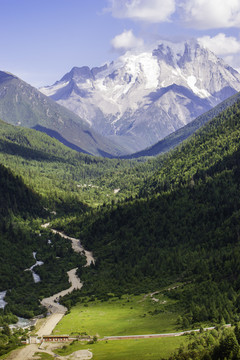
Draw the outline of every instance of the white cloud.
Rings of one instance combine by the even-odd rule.
[[[140,38],[135,37],[135,36],[132,31],[133,30],[126,30],[121,34],[114,37],[114,38],[111,42],[113,48],[118,51],[122,51],[129,50],[134,48],[141,47],[144,45],[144,41]]]
[[[110,6],[108,10],[112,13],[113,17],[120,18],[128,18],[133,20],[137,20],[150,23],[157,23],[167,21],[169,21],[170,17],[175,11],[175,0],[110,0]]]
[[[228,55],[235,54],[239,52],[240,52],[240,41],[239,41],[234,37],[229,37],[222,33],[219,33],[219,34],[213,37],[208,36],[204,36],[197,39],[203,46],[208,48],[216,54],[219,55]]]
[[[219,34],[213,37],[208,36],[204,36],[197,39],[200,43],[200,44],[214,52],[217,55],[224,59],[225,62],[237,70],[240,71],[239,67],[240,47],[240,40],[236,39],[235,37],[229,36],[229,37],[222,33],[219,33]]]
[[[196,29],[208,29],[219,28],[240,27],[240,0],[108,0],[109,4],[107,11],[111,12],[113,17],[120,18],[128,18],[128,19],[151,23],[157,23],[170,21],[173,14],[183,22],[183,24]]]
[[[235,54],[231,55],[225,56],[223,58],[225,62],[235,69],[240,73],[239,60],[239,54]]]
[[[185,23],[194,28],[201,29],[221,28],[236,27],[240,27],[240,0],[184,0],[179,4],[182,14],[182,18]]]

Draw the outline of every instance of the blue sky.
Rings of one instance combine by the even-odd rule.
[[[234,67],[240,69],[240,0],[0,0],[0,70],[12,72],[30,84],[37,87],[51,84],[58,80],[74,66],[82,66],[86,65],[90,67],[99,66],[108,61],[114,60],[120,54],[127,50],[138,47],[143,48],[162,39],[183,40],[193,37],[199,39],[203,45],[208,47]]]

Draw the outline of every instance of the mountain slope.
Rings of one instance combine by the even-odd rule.
[[[7,217],[14,214],[15,215],[28,216],[41,215],[45,214],[43,207],[42,199],[39,196],[26,186],[21,178],[12,174],[12,172],[1,164],[0,165],[0,221],[2,221],[2,217]]]
[[[240,99],[240,93],[238,93],[229,98],[218,105],[183,127],[177,130],[173,133],[169,135],[165,138],[152,146],[146,149],[136,153],[129,155],[122,156],[121,158],[126,159],[131,159],[148,156],[155,156],[160,154],[165,153],[174,148],[185,140],[189,137],[206,123],[211,120],[222,112],[226,109],[231,106]]]
[[[120,155],[123,149],[95,132],[89,126],[85,121],[75,114],[56,103],[31,86],[21,80],[14,75],[0,71],[0,118],[5,121],[14,125],[20,125],[25,127],[34,128],[50,134],[51,136],[56,137],[61,141],[66,143],[70,147],[72,147],[79,151],[91,154],[106,156]]]
[[[127,148],[129,152],[135,152],[150,146],[191,121],[201,114],[209,110],[228,97],[240,90],[240,77],[239,73],[227,65],[212,53],[194,41],[189,41],[185,43],[175,44],[167,42],[163,42],[156,48],[143,53],[129,52],[110,64],[99,68],[89,69],[88,67],[74,68],[59,81],[53,85],[40,90],[59,103],[70,109],[87,120],[95,130],[108,137],[116,140]]]
[[[240,311],[239,305],[240,233],[240,188],[239,184],[240,150],[239,142],[240,132],[240,101],[211,121],[182,146],[174,150],[166,156],[159,170],[146,182],[137,199],[103,209],[92,216],[86,215],[72,220],[64,228],[67,232],[80,237],[85,246],[92,250],[97,259],[96,266],[88,270],[82,269],[80,273],[84,283],[83,291],[88,295],[94,294],[100,297],[108,292],[112,292],[117,295],[124,293],[139,293],[152,292],[176,282],[181,284],[164,294],[175,300],[190,325],[203,321],[209,321],[219,324],[223,319],[230,322],[239,317]]]
[[[164,189],[164,192],[179,186],[187,186],[191,183],[194,183],[194,179],[201,179],[202,175],[220,162],[232,156],[239,151],[240,121],[240,101],[238,100],[234,105],[228,108],[196,132],[190,139],[174,150],[166,155],[159,171],[147,180],[142,190],[142,194],[146,191],[147,194],[152,194],[160,192]]]

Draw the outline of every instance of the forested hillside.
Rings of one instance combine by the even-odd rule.
[[[206,171],[214,171],[218,164],[224,163],[231,156],[236,156],[233,154],[239,150],[240,128],[240,100],[223,112],[194,134],[192,138],[178,147],[175,151],[170,152],[165,157],[161,167],[156,173],[147,180],[144,186],[141,190],[140,194],[151,194],[174,189],[182,186],[189,185],[190,182],[194,183],[194,179],[201,178]]]
[[[0,163],[0,218],[4,218],[9,216],[13,214],[17,215],[21,214],[24,218],[30,215],[44,215],[45,212],[43,208],[43,204],[41,198],[35,193],[28,188],[23,182],[21,178],[12,174],[12,172],[2,165]]]
[[[68,287],[68,280],[66,272],[71,269],[73,265],[82,266],[85,262],[84,257],[74,254],[70,242],[46,231],[43,235],[39,231],[39,219],[46,216],[47,212],[43,207],[43,202],[40,196],[36,194],[24,184],[21,178],[13,176],[11,172],[0,164],[0,238],[1,242],[0,253],[1,268],[0,269],[0,291],[9,290],[6,297],[7,304],[6,309],[6,315],[12,312],[20,316],[28,317],[32,317],[45,311],[45,309],[39,307],[39,299],[44,296]],[[36,262],[33,255],[33,251],[37,253],[37,258],[45,262],[40,271],[41,279],[41,283],[34,283],[33,276],[30,271],[26,271]],[[4,313],[0,310],[0,318]],[[11,315],[8,321],[12,321]]]
[[[39,221],[49,213],[44,208],[44,201],[39,194],[37,194],[25,185],[21,177],[13,175],[11,171],[0,164],[0,264],[0,291],[6,291],[7,293],[4,299],[7,303],[4,309],[0,308],[0,356],[8,352],[21,345],[20,339],[26,333],[21,329],[12,333],[8,325],[15,323],[19,320],[16,315],[27,318],[32,318],[33,316],[46,313],[46,309],[40,306],[40,299],[53,293],[69,287],[68,278],[66,272],[74,266],[83,266],[86,260],[81,256],[75,254],[72,249],[70,242],[66,240],[47,232],[41,234],[39,230]],[[36,266],[36,272],[40,274],[40,282],[34,283],[33,275],[29,270],[36,261],[34,253],[37,259],[44,262],[40,270]]]
[[[189,337],[189,343],[187,347],[181,347],[176,353],[169,357],[169,360],[203,360],[207,359],[210,360],[239,359],[240,351],[240,327],[239,322],[233,329],[223,328],[212,329],[211,331],[205,331],[201,330],[199,334],[192,332]]]
[[[115,159],[112,160],[81,154],[68,148],[45,134],[32,130],[14,126],[0,121],[0,162],[11,169],[14,173],[23,177],[26,184],[43,197],[46,205],[51,208],[65,213],[84,210],[87,206],[93,206],[114,201],[137,194],[140,183],[142,183],[158,164],[159,160],[146,162],[126,161]]]
[[[177,300],[182,311],[183,326],[204,321],[216,323],[223,321],[229,322],[239,319],[240,311],[238,290],[240,282],[239,272],[240,268],[240,190],[239,182],[240,168],[240,151],[239,147],[240,129],[240,103],[238,102],[209,123],[187,142],[164,157],[162,167],[146,181],[137,198],[96,211],[93,216],[86,215],[72,220],[68,225],[64,224],[64,229],[69,233],[80,236],[85,246],[93,251],[97,259],[95,268],[79,270],[86,294],[94,294],[101,297],[108,292],[119,294],[132,292],[137,293],[156,290],[177,280],[183,285],[168,292],[169,296]]]

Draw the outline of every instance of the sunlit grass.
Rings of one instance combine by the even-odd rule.
[[[100,341],[95,344],[82,344],[75,342],[71,345],[65,349],[56,351],[58,353],[64,356],[66,356],[77,350],[85,350],[87,349],[93,353],[93,360],[147,360],[145,359],[154,360],[159,360],[160,358],[169,356],[171,354],[182,345],[187,344],[188,339],[185,335],[180,337],[170,337],[164,338],[146,339],[116,340],[105,342],[107,341]]]
[[[166,333],[176,331],[176,321],[178,314],[172,310],[174,302],[162,294],[153,296],[159,301],[154,301],[150,296],[144,297],[144,295],[135,296],[131,295],[122,297],[121,299],[115,298],[105,302],[96,301],[85,303],[80,303],[71,309],[70,313],[61,320],[54,330],[54,334],[77,334],[86,333],[89,335],[96,335],[100,337],[115,335],[128,335]]]

